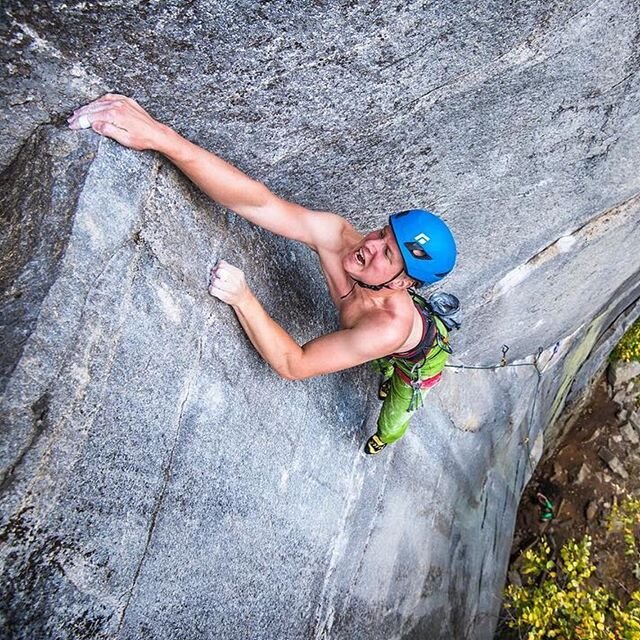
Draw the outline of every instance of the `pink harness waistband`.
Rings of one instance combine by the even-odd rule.
[[[439,382],[442,376],[442,371],[434,376],[421,380],[419,387],[421,389],[427,389],[432,387]],[[399,376],[407,385],[412,386],[412,381],[410,377],[403,371],[398,367],[396,367],[396,372]]]

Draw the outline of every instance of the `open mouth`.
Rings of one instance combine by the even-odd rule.
[[[365,264],[365,261],[363,248],[360,248],[360,249],[356,251],[354,255],[355,255],[356,262],[362,266],[366,265]]]

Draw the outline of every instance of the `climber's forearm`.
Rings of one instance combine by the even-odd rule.
[[[394,352],[406,341],[407,331],[398,330],[379,314],[375,314],[351,327],[342,329],[316,338],[301,346],[277,323],[268,314],[247,285],[243,272],[222,259],[212,270],[209,291],[211,295],[232,306],[244,330],[256,349],[267,363],[283,378],[291,380],[300,380],[349,368]]]
[[[293,364],[302,356],[302,349],[280,325],[272,319],[252,292],[248,291],[243,298],[232,306],[244,330],[256,349],[263,358],[281,377],[291,380],[296,379],[293,370]]]
[[[185,139],[174,131],[162,125],[162,133],[158,138],[156,149],[168,158],[204,192],[215,201],[255,224],[278,235],[305,243],[316,250],[318,245],[323,242],[335,242],[335,238],[341,238],[346,222],[334,214],[311,211],[301,206],[287,201],[275,195],[263,184],[251,178],[238,169],[214,154],[201,148]]]
[[[253,222],[262,224],[254,212],[265,206],[273,195],[265,185],[251,178],[235,167],[214,154],[192,143],[167,126],[162,125],[154,144],[155,149],[164,155],[204,192],[217,203],[238,213]]]

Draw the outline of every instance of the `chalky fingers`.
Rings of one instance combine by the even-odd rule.
[[[72,129],[84,129],[89,128],[94,121],[109,119],[103,117],[114,107],[108,103],[92,103],[75,111],[73,115],[68,120],[69,127]]]

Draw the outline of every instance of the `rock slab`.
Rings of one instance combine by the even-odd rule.
[[[1,353],[0,629],[6,638],[323,638],[491,638],[495,629],[518,499],[544,448],[554,442],[567,409],[577,406],[617,340],[638,314],[640,258],[638,8],[631,0],[428,5],[369,2],[301,7],[271,3],[173,2],[134,5],[117,1],[98,6],[93,3],[4,3],[0,146],[2,152]],[[458,294],[465,307],[465,326],[455,337],[454,362],[493,369],[449,369],[404,440],[373,461],[361,457],[360,446],[376,425],[375,379],[365,368],[298,383],[279,381],[252,349],[230,310],[206,295],[207,270],[220,256],[241,267],[266,310],[301,343],[336,328],[337,322],[312,252],[259,231],[205,200],[160,157],[126,151],[88,131],[72,134],[62,129],[70,109],[110,89],[132,94],[156,116],[266,183],[280,195],[315,209],[338,211],[363,230],[381,226],[389,212],[420,205],[439,211],[455,230],[461,257],[445,288]],[[509,346],[509,367],[499,367],[502,344]]]

